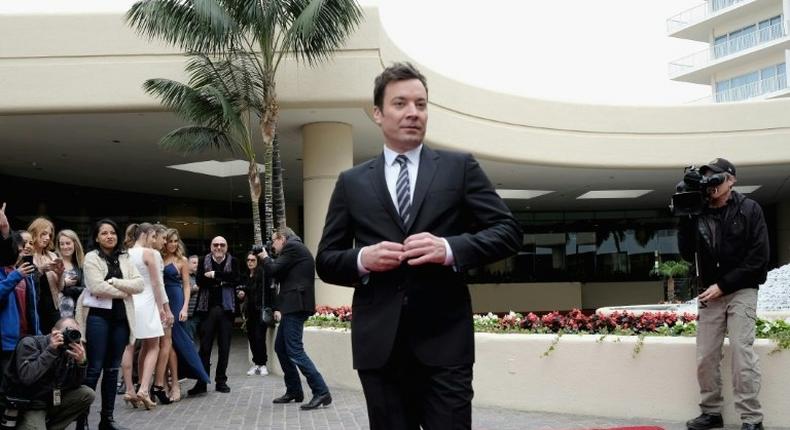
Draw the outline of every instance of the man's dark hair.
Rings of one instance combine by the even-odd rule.
[[[11,232],[11,236],[12,246],[11,253],[7,256],[8,260],[6,261],[0,261],[0,266],[12,266],[17,263],[18,258],[20,253],[19,249],[24,246],[24,240],[22,236],[23,230],[15,230]]]
[[[410,63],[407,62],[403,63],[397,62],[386,68],[381,74],[377,76],[374,82],[374,105],[380,109],[383,109],[383,99],[386,86],[391,82],[398,81],[417,79],[425,86],[426,95],[428,91],[426,78]]]

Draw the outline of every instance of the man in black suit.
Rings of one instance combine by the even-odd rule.
[[[425,77],[409,64],[394,64],[376,78],[374,93],[374,119],[383,132],[385,144],[382,155],[340,174],[330,201],[324,230],[317,254],[318,275],[326,282],[355,288],[353,297],[352,342],[354,366],[358,371],[366,399],[371,429],[467,429],[471,428],[472,368],[474,360],[474,338],[470,295],[463,278],[464,270],[504,258],[517,252],[521,245],[520,227],[472,155],[431,149],[423,144],[427,121],[427,90]]]
[[[261,260],[266,274],[273,277],[280,285],[275,308],[275,320],[280,321],[274,347],[283,372],[287,392],[282,396],[274,399],[272,403],[302,402],[304,398],[299,371],[304,375],[313,395],[312,399],[300,409],[309,410],[331,404],[332,400],[329,390],[322,376],[304,350],[303,343],[303,327],[305,322],[315,311],[315,265],[313,256],[297,235],[289,227],[282,227],[272,235],[272,245],[278,258],[271,258],[265,250],[258,255]]]

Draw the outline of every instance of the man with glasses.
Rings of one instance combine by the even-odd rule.
[[[235,305],[235,290],[240,281],[238,261],[228,253],[228,246],[225,238],[218,236],[211,241],[211,251],[199,263],[197,274],[197,284],[199,288],[196,312],[201,316],[202,325],[199,354],[206,372],[210,375],[210,360],[213,344],[216,337],[218,348],[218,358],[215,376],[215,390],[222,393],[230,393],[230,388],[227,384],[227,377],[226,372],[229,356]],[[206,382],[199,382],[187,392],[190,395],[204,394],[207,390]]]

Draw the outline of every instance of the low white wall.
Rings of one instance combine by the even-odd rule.
[[[543,356],[555,339],[553,335],[491,334],[477,333],[476,338],[477,359],[474,370],[474,404],[512,409],[627,418],[639,417],[683,421],[698,415],[698,391],[695,366],[695,338],[647,337],[639,354],[632,356],[637,337],[608,337],[601,341],[599,336],[564,335],[549,356]],[[305,328],[304,340],[307,351],[330,386],[362,390],[351,362],[350,331]],[[757,340],[755,347],[760,356],[763,380],[760,398],[764,409],[766,426],[790,427],[790,408],[786,407],[787,388],[790,384],[790,352],[768,353],[775,348],[769,340]],[[723,364],[725,408],[724,421],[734,425],[740,423],[732,405],[729,348],[725,343],[725,357]]]

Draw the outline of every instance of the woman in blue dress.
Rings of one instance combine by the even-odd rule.
[[[178,382],[179,378],[186,378],[195,379],[206,383],[210,382],[198,354],[185,326],[188,312],[188,305],[191,289],[189,274],[189,263],[185,255],[185,248],[180,239],[178,230],[170,228],[165,232],[166,241],[162,253],[164,261],[164,278],[165,290],[168,297],[171,310],[177,320],[172,328],[172,348],[167,365],[170,371],[171,386],[169,400],[178,401],[181,397],[180,387]],[[164,387],[166,372],[157,372],[155,384],[157,388]]]

